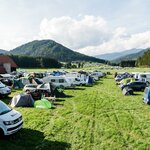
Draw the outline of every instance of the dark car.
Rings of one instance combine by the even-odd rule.
[[[131,82],[127,84],[122,86],[121,88],[122,90],[126,87],[130,88],[134,91],[144,91],[147,86],[148,86],[146,82],[138,81],[134,81],[136,82]]]

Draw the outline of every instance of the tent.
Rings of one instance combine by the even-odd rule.
[[[35,101],[34,106],[36,108],[44,108],[49,109],[53,106],[52,105],[49,101],[45,99],[43,99]]]
[[[122,94],[126,96],[129,95],[133,95],[134,93],[133,94],[133,89],[129,88],[130,87],[126,87],[124,88],[123,89]]]
[[[34,101],[31,95],[29,94],[19,94],[15,96],[14,96],[11,101],[11,105],[10,103],[11,107],[33,107],[34,105]]]
[[[144,95],[144,99],[143,97],[144,103],[149,104],[150,104],[150,87],[146,87],[148,88],[145,88]]]
[[[23,88],[24,86],[21,80],[17,79],[14,79],[13,82],[13,88],[18,89],[19,88]]]
[[[94,82],[93,78],[91,76],[87,76],[86,83],[88,85],[92,85]]]

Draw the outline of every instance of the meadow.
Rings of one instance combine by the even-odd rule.
[[[18,150],[64,150],[101,150],[105,149],[110,150],[133,150],[150,150],[150,106],[144,104],[142,100],[143,94],[142,92],[137,92],[132,96],[123,96],[121,91],[114,81],[113,75],[107,75],[107,77],[101,79],[92,87],[84,87],[86,86],[76,87],[74,90],[70,89],[65,90],[66,97],[62,98],[58,98],[54,104],[55,108],[51,109],[20,108],[15,108],[22,113],[24,121],[24,126],[22,130],[17,133],[13,135],[0,140],[0,149],[5,150],[9,149]],[[8,104],[12,96],[23,91],[13,90],[12,94],[8,98],[3,100]]]

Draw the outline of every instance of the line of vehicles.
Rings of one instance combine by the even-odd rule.
[[[134,91],[140,91],[144,92],[144,98],[143,96],[144,103],[149,104],[150,104],[150,86],[149,88],[150,80],[150,72],[134,72],[130,73],[126,72],[121,72],[116,74],[115,75],[115,79],[117,82],[117,83],[121,89],[123,94],[126,95],[133,95],[134,93]]]

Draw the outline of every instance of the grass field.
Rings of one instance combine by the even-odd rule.
[[[0,149],[5,150],[5,149],[20,150],[32,149],[43,150],[64,150],[68,149],[75,150],[104,150],[102,149],[111,150],[150,150],[150,106],[143,104],[142,99],[143,93],[138,92],[133,96],[123,96],[120,89],[116,86],[112,75],[105,77],[99,81],[92,87],[78,87],[73,90],[65,90],[66,97],[57,99],[54,109],[47,110],[43,109],[25,108],[15,108],[22,113],[24,121],[24,128],[19,132],[3,140],[0,140]],[[19,91],[14,91],[11,96],[18,92]],[[8,103],[8,100],[4,100],[4,101]]]

